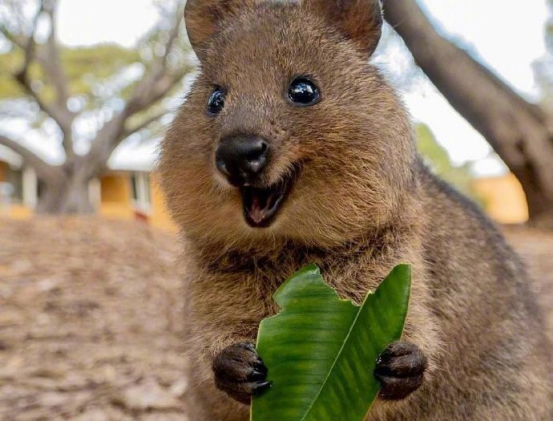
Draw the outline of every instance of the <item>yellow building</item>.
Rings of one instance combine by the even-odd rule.
[[[36,204],[37,192],[37,180],[35,172],[30,168],[23,165],[21,157],[10,150],[6,148],[0,148],[0,215],[8,215],[12,217],[21,219],[30,217]]]
[[[132,160],[127,153],[109,161],[109,171],[99,179],[91,181],[89,188],[92,202],[102,216],[108,218],[131,219],[139,219],[161,229],[174,231],[176,228],[166,211],[162,194],[156,179],[156,174],[152,172],[154,160],[150,154],[143,155],[141,159]],[[36,204],[39,187],[35,173],[32,169],[24,166],[19,156],[7,149],[0,149],[0,215],[4,214],[16,218],[30,218]],[[499,176],[475,178],[473,186],[478,195],[483,198],[486,212],[500,224],[515,224],[527,222],[528,211],[524,193],[520,184],[512,173]]]
[[[101,215],[107,218],[132,219],[142,220],[158,228],[172,231],[176,229],[166,210],[162,194],[150,165],[142,163],[126,163],[119,160],[109,166],[109,171],[99,179],[92,180],[89,186],[89,192],[92,203]],[[32,168],[24,165],[20,157],[9,150],[2,148],[0,152],[0,216],[5,215],[19,219],[32,217],[37,200],[38,192],[40,188],[36,175]]]
[[[484,177],[476,178],[473,182],[473,187],[475,191],[484,201],[484,207],[488,214],[496,221],[503,224],[519,224],[524,223],[529,219],[528,208],[524,191],[520,183],[512,173],[508,173],[500,176]]]
[[[176,228],[166,210],[163,195],[158,184],[156,174],[148,171],[134,171],[112,170],[98,180],[94,181],[91,189],[95,199],[93,203],[97,205],[100,215],[110,218],[139,219],[147,222],[155,227],[167,230],[174,231]]]

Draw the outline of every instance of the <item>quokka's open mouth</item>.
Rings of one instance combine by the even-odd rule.
[[[239,186],[242,196],[243,210],[246,222],[252,227],[256,227],[261,228],[270,226],[274,220],[278,212],[282,207],[290,193],[298,177],[301,168],[300,165],[295,165],[292,170],[287,173],[277,182],[267,187],[256,187],[248,185]]]

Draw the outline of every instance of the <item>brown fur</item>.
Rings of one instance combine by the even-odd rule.
[[[191,417],[201,419],[248,419],[248,408],[214,388],[212,361],[222,348],[241,341],[254,342],[260,320],[277,311],[271,297],[280,283],[306,263],[319,264],[326,279],[343,296],[358,302],[384,278],[396,263],[407,262],[413,264],[413,291],[404,339],[419,346],[430,363],[423,386],[407,399],[399,402],[378,401],[368,416],[373,419],[522,419],[551,418],[551,356],[524,268],[498,232],[476,207],[429,173],[415,153],[414,135],[402,103],[367,59],[378,39],[373,3],[351,0],[347,13],[326,11],[332,0],[277,1],[233,0],[189,0],[187,19],[191,41],[201,60],[201,72],[164,141],[160,164],[168,204],[176,222],[181,226],[185,245],[188,342],[191,361],[189,398]],[[274,223],[266,229],[248,227],[243,217],[239,191],[229,185],[215,169],[214,151],[221,138],[236,133],[254,133],[270,141],[275,151],[263,178],[272,184],[296,162],[304,167],[289,197]],[[322,101],[313,107],[292,107],[284,98],[291,77],[311,74],[321,89]],[[206,102],[215,84],[228,90],[223,112],[215,118],[205,114]],[[352,16],[366,16],[366,31],[358,18],[352,23]]]

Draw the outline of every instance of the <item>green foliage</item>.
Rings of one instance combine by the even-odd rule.
[[[23,53],[21,50],[17,50],[6,53],[0,55],[0,100],[7,99],[12,99],[21,97],[25,94],[22,89],[13,78],[13,74],[20,69],[23,62]]]
[[[140,62],[139,54],[133,50],[126,49],[114,44],[101,44],[90,47],[66,48],[61,48],[61,59],[63,68],[69,82],[70,95],[81,95],[92,96],[95,85],[104,83],[120,71],[132,64]],[[15,99],[26,95],[14,79],[12,75],[21,69],[24,59],[22,49],[14,49],[10,51],[0,55],[0,100]],[[35,62],[30,69],[30,76],[37,90],[46,102],[52,101],[55,95],[52,86],[39,65]],[[38,45],[40,54],[46,54],[44,46]]]
[[[140,62],[140,57],[136,51],[127,49],[114,44],[102,44],[91,47],[81,48],[64,49],[62,53],[62,63],[67,76],[71,82],[72,94],[85,94],[89,92],[91,84],[84,79],[88,76],[94,78],[94,80],[101,81],[108,79],[131,64]]]
[[[379,384],[373,375],[377,357],[392,342],[400,338],[408,308],[411,274],[409,265],[398,265],[380,285],[374,294],[369,293],[361,306],[340,299],[335,291],[324,282],[317,267],[312,264],[299,271],[283,284],[273,297],[281,309],[280,314],[262,321],[258,332],[257,350],[268,367],[268,379],[273,382],[272,388],[253,400],[251,411],[252,420],[363,420],[379,390]]]
[[[420,122],[416,127],[417,143],[418,150],[427,165],[432,169],[434,173],[454,186],[461,192],[471,197],[479,203],[481,200],[471,186],[473,178],[468,164],[460,166],[455,166],[451,161],[446,149],[439,144],[428,126]]]

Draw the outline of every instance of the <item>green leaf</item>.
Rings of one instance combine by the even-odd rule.
[[[251,420],[363,420],[379,391],[379,384],[373,375],[376,359],[387,346],[401,337],[408,306],[411,280],[410,266],[402,264],[395,267],[374,293],[369,293],[360,307],[347,300],[341,300],[335,291],[324,282],[316,265],[309,265],[295,274],[281,286],[274,295],[274,299],[281,309],[280,313],[261,322],[258,334],[257,350],[268,368],[268,379],[273,382],[272,388],[253,400],[251,411]]]

